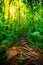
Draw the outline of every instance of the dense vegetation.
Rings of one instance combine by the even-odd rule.
[[[9,4],[9,0],[3,0],[5,1],[1,0],[0,1],[0,47],[2,45],[6,45],[6,44],[10,47],[12,45],[16,38],[17,38],[22,34],[26,32],[27,36],[27,40],[30,45],[34,46],[35,45],[39,47],[39,48],[43,48],[43,10],[42,3],[36,0],[21,0],[17,1],[19,0],[13,0],[15,1],[11,0]],[[13,9],[14,7],[14,11]],[[1,53],[1,49],[0,51]]]

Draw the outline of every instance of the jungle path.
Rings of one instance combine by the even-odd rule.
[[[26,34],[23,34],[20,39],[21,43],[22,43],[22,45],[16,46],[15,44],[10,48],[6,47],[6,53],[8,54],[7,61],[8,64],[8,60],[9,62],[10,60],[10,65],[19,65],[17,61],[17,60],[21,59],[24,60],[29,59],[27,63],[23,62],[25,63],[21,65],[27,65],[31,63],[32,61],[36,62],[36,65],[39,63],[42,63],[43,65],[42,61],[43,61],[41,53],[38,51],[37,52],[32,48],[31,48],[29,44],[27,44],[26,38]],[[16,41],[18,41],[14,43],[16,43],[20,40],[17,39]],[[15,59],[16,59],[16,60],[15,61]],[[37,63],[37,61],[38,61],[38,62]],[[6,65],[7,65],[7,64],[6,64]]]

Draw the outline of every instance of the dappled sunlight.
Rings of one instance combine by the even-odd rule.
[[[15,11],[15,10],[14,6],[10,6],[10,12],[12,15]]]

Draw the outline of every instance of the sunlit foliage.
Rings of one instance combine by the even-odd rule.
[[[43,9],[41,3],[41,1],[33,0],[0,0],[0,45],[3,44],[8,44],[8,45],[12,44],[12,41],[13,43],[15,39],[25,32],[27,33],[27,39],[28,43],[30,43],[32,45],[38,45],[39,47],[43,47]]]

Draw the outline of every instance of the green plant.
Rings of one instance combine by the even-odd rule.
[[[4,62],[6,60],[7,56],[7,55],[6,51],[4,47],[0,47],[0,62]]]

